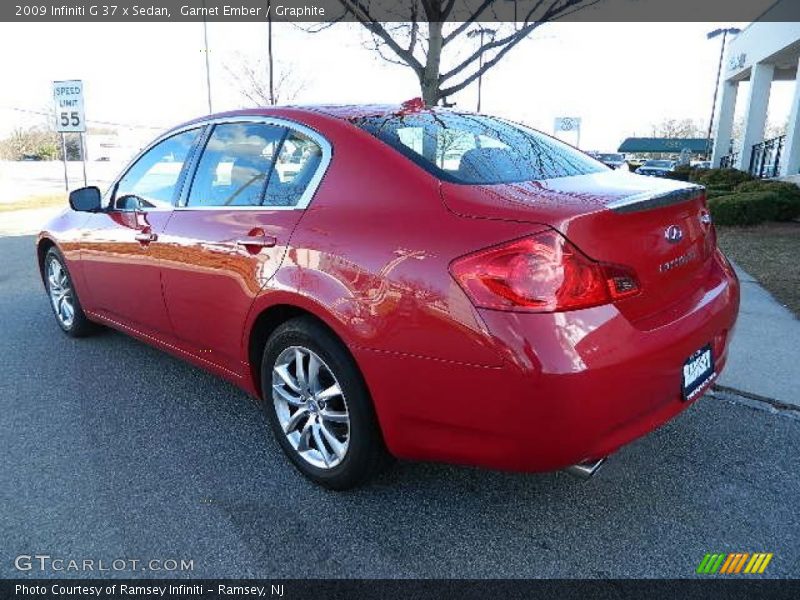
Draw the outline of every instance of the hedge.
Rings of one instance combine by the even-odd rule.
[[[734,192],[734,186],[730,185],[722,184],[714,184],[705,186],[708,191],[723,191],[729,194]],[[741,190],[744,191],[746,190]]]
[[[736,186],[735,191],[738,193],[761,192],[768,192],[776,195],[775,210],[776,211],[775,220],[780,221],[789,221],[800,217],[800,187],[794,184],[789,182],[769,180],[756,180],[742,183]]]
[[[708,202],[710,212],[714,221],[718,225],[755,225],[763,222],[777,219],[779,212],[779,195],[773,192],[766,191],[737,193],[710,198]]]
[[[719,185],[732,187],[753,179],[748,173],[735,169],[694,169],[689,174],[689,180],[706,186],[715,186]]]
[[[707,188],[706,192],[706,196],[708,200],[719,197],[728,196],[732,194],[731,190],[719,189]]]

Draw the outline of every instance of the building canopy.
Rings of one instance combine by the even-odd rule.
[[[692,154],[705,154],[711,146],[710,141],[705,138],[642,138],[632,137],[624,140],[618,150],[619,152],[628,153],[681,153],[684,149],[688,149]]]

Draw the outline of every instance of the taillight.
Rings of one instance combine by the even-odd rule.
[[[456,260],[451,265],[451,273],[476,306],[490,309],[535,312],[551,312],[572,310],[605,304],[638,294],[641,289],[633,271],[627,267],[601,263],[591,260],[556,231],[546,231],[478,252]]]

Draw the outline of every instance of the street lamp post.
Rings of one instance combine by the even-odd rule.
[[[728,34],[734,35],[740,33],[740,29],[732,27],[728,28],[718,29],[707,34],[707,39],[712,39],[720,35],[723,36],[721,46],[712,104],[711,115],[708,128],[706,152],[707,156],[711,154],[711,139],[715,115],[716,103],[718,94],[720,78],[726,43],[726,39]]]
[[[484,36],[487,35],[493,40],[497,30],[484,27],[480,27],[471,31],[467,35],[469,38],[480,37],[479,72],[482,68],[483,64],[483,56]],[[481,111],[482,78],[482,72],[478,77],[478,89],[477,108],[477,112]]]

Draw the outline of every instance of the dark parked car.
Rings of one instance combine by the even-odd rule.
[[[129,165],[103,195],[95,186],[71,192],[69,209],[51,221],[37,239],[37,256],[56,322],[68,336],[85,336],[99,324],[113,327],[222,376],[261,400],[276,438],[294,465],[312,480],[336,490],[356,485],[380,469],[388,455],[526,471],[568,469],[578,475],[591,476],[608,454],[670,420],[702,395],[723,369],[738,308],[739,287],[732,268],[717,247],[703,188],[682,182],[650,179],[612,170],[559,141],[521,125],[486,116],[405,105],[254,109],[211,116],[184,124],[158,138]],[[125,365],[115,367],[83,375],[113,378]]]
[[[598,153],[593,156],[607,166],[613,169],[628,168],[628,164],[624,154],[618,153]]]
[[[661,177],[665,177],[667,173],[674,171],[677,164],[677,162],[672,160],[647,160],[643,165],[636,169],[635,173],[642,175]]]

